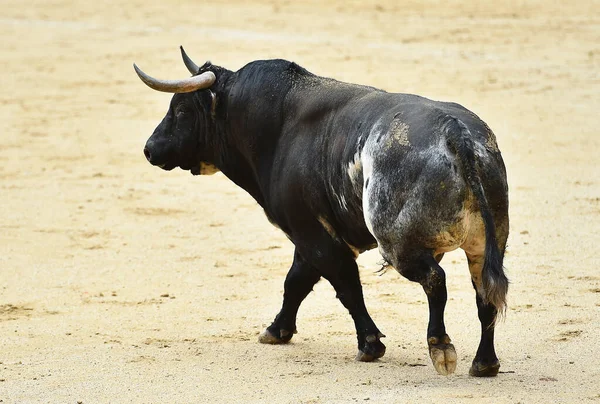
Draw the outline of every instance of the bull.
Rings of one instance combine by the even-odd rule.
[[[469,373],[473,376],[496,376],[500,366],[494,347],[494,331],[497,317],[505,311],[508,281],[502,266],[509,231],[508,190],[505,167],[493,132],[479,117],[459,104],[434,101],[413,94],[392,94],[379,89],[317,76],[291,61],[279,60],[254,61],[235,72],[208,62],[198,67],[181,48],[182,58],[192,76],[178,80],[158,80],[133,65],[140,79],[154,90],[174,93],[167,113],[142,150],[150,163],[167,171],[179,167],[196,175],[220,172],[251,195],[263,209],[269,221],[281,229],[295,246],[293,261],[284,283],[283,306],[269,327],[260,334],[259,342],[269,344],[288,343],[296,331],[296,319],[299,306],[322,276],[329,281],[355,323],[359,361],[372,361],[385,355],[384,336],[370,316],[365,305],[356,259],[361,252],[377,247],[385,262],[411,281],[420,283],[428,299],[429,317],[426,340],[433,365],[439,374],[448,375],[456,370],[457,354],[444,325],[444,312],[447,299],[446,276],[440,264],[443,254],[461,247],[466,254],[481,325],[481,339]]]

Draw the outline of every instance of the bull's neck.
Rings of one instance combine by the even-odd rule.
[[[221,172],[237,185],[249,193],[261,206],[265,207],[265,197],[262,191],[257,177],[257,173],[254,164],[247,159],[243,152],[229,142],[228,141],[220,151],[219,155],[215,157],[215,164],[221,171]]]
[[[221,140],[215,150],[215,163],[224,174],[235,183],[246,191],[263,207],[268,199],[268,187],[275,151],[282,128],[282,116],[283,100],[285,92],[275,92],[262,88],[249,90],[247,85],[233,83],[228,88],[227,92],[220,94],[222,101],[220,115],[221,119],[217,124],[217,138]]]
[[[224,133],[225,143],[221,145],[217,165],[226,176],[236,184],[248,192],[261,206],[266,207],[265,204],[268,197],[267,193],[270,174],[273,154],[268,151],[257,138],[257,133],[247,132],[245,136],[241,136],[235,131],[227,131]]]
[[[236,129],[231,130],[231,127],[239,128],[239,124],[236,119],[229,118],[220,119],[218,117],[215,127],[216,134],[211,137],[215,140],[212,146],[213,151],[211,161],[224,175],[237,185],[249,193],[261,206],[265,207],[265,196],[262,190],[259,179],[259,167],[257,159],[253,157],[249,151],[253,148],[252,144],[238,134]]]

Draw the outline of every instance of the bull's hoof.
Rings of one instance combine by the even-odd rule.
[[[444,335],[442,338],[432,337],[428,338],[429,351],[432,362],[437,372],[442,375],[450,375],[456,370],[457,360],[457,355],[454,346],[450,342],[448,335]]]
[[[474,360],[470,369],[469,372],[470,375],[476,377],[496,377],[499,371],[500,365],[499,361],[497,359],[491,363],[487,364]]]
[[[355,360],[363,362],[370,362],[380,358],[384,356],[386,349],[385,345],[379,339],[385,337],[381,332],[376,335],[369,335],[365,338],[365,342],[362,348],[360,348],[357,354]]]
[[[279,336],[276,336],[268,327],[259,335],[258,340],[260,343],[267,344],[284,344],[289,342],[295,332],[284,330],[279,330]]]

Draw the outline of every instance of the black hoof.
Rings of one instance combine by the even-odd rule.
[[[277,334],[277,331],[272,329],[272,327],[268,327],[259,335],[258,340],[260,343],[267,344],[284,344],[289,342],[296,331],[290,331],[281,329]]]
[[[440,338],[436,337],[429,337],[428,342],[430,357],[436,371],[441,375],[447,376],[455,372],[457,364],[457,355],[454,347],[448,335],[445,335]]]
[[[499,371],[500,365],[498,359],[488,364],[485,364],[481,362],[477,362],[474,360],[470,369],[469,374],[475,377],[496,377]]]
[[[366,362],[370,362],[380,358],[384,356],[386,349],[385,345],[380,341],[380,338],[385,337],[383,334],[379,333],[376,335],[368,335],[365,339],[363,346],[359,350],[355,359],[358,361]]]

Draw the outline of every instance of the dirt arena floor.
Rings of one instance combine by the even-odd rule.
[[[0,183],[0,403],[120,403],[273,402],[277,403],[414,402],[574,403],[599,401],[600,263],[596,249],[600,226],[600,2],[509,1],[503,2],[413,1],[213,2],[183,0],[174,2],[61,0],[33,1],[1,0]],[[198,63],[206,59],[234,70],[255,59],[282,58],[293,60],[319,75],[463,104],[481,116],[495,132],[508,169],[511,206],[511,233],[505,266],[512,283],[506,320],[498,325],[496,346],[502,365],[498,378],[478,379],[467,376],[479,340],[479,325],[465,257],[459,252],[447,254],[442,263],[448,274],[447,326],[460,358],[456,375],[439,377],[430,363],[426,347],[427,302],[421,288],[392,271],[377,276],[379,256],[375,250],[358,258],[368,308],[386,337],[387,355],[375,363],[356,363],[354,326],[328,283],[320,282],[299,311],[298,333],[287,347],[258,345],[257,336],[279,311],[285,274],[291,263],[293,247],[283,234],[269,224],[256,202],[221,175],[195,177],[178,169],[167,173],[149,165],[142,154],[143,145],[166,111],[170,95],[151,91],[139,81],[132,68],[133,61],[155,77],[178,78],[188,76],[178,51],[181,44]]]

